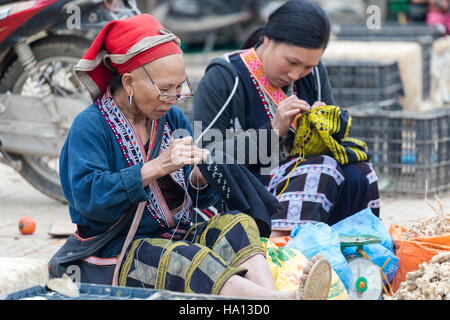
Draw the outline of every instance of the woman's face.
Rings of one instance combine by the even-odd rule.
[[[136,106],[138,110],[151,120],[156,120],[160,118],[169,111],[171,107],[176,101],[165,102],[160,100],[158,91],[141,66],[130,73],[133,79],[131,82],[126,82],[130,85],[133,95],[133,102]],[[185,75],[185,65],[181,54],[174,54],[151,62],[143,66],[155,83],[161,93],[167,93],[171,95],[180,94],[183,82],[186,80]]]
[[[259,57],[261,60],[265,74],[272,85],[279,88],[286,86],[292,82],[302,78],[306,76],[318,65],[324,51],[324,48],[314,49],[308,49],[285,43],[276,43],[274,40],[264,37],[264,49],[261,57]]]

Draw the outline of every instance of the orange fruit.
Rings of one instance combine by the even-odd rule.
[[[19,220],[19,231],[23,234],[31,234],[35,231],[36,225],[35,220],[34,222],[33,218],[26,216],[28,217],[24,217]]]

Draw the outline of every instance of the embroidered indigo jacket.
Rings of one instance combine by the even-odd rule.
[[[92,104],[83,111],[75,118],[60,155],[60,178],[64,194],[68,202],[71,220],[83,231],[83,237],[90,237],[104,232],[118,220],[126,210],[134,210],[138,203],[146,200],[149,196],[149,187],[142,187],[141,164],[128,167],[118,143],[114,135],[96,105]],[[135,237],[143,237],[156,236],[161,233],[156,222],[146,208]],[[167,114],[166,119],[172,129],[186,129],[192,136],[192,129],[188,119],[178,107],[174,106]],[[205,192],[199,194],[197,205],[202,208],[212,205],[219,198],[212,188],[207,188]],[[193,166],[183,166],[184,175],[187,180]],[[189,184],[188,190],[195,204],[196,194]],[[106,250],[113,254],[120,246],[121,240],[119,238],[114,250]],[[121,238],[125,237],[128,227],[121,231]]]

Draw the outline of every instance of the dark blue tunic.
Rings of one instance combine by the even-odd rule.
[[[305,169],[305,173],[293,176],[289,187],[283,192],[292,194],[301,192],[305,193],[297,196],[296,201],[280,201],[283,207],[278,214],[272,217],[273,220],[289,220],[293,212],[298,211],[299,215],[294,220],[306,219],[317,220],[333,224],[368,207],[378,216],[379,212],[379,198],[376,177],[370,164],[366,163],[351,164],[342,166],[336,163],[331,164],[331,169],[335,175],[342,175],[344,178],[342,183],[325,173],[329,168],[332,161],[325,156],[319,156],[301,165]],[[250,77],[249,72],[239,55],[239,54],[229,56],[230,64],[238,76],[244,93],[233,101],[240,101],[240,108],[244,108],[244,119],[239,119],[243,129],[264,129],[271,128],[270,121],[260,97]],[[230,91],[231,82],[224,82],[224,68],[220,66],[210,65],[204,78],[198,87],[196,103],[194,107],[194,120],[202,120],[205,125],[212,120],[206,118],[213,108],[219,108],[223,101],[217,102],[210,98],[218,99],[217,94],[223,91]],[[298,97],[312,105],[320,99],[328,105],[336,105],[331,90],[324,66],[320,63],[318,68],[322,78],[317,82],[317,74],[311,73],[295,83]],[[265,186],[269,184],[270,176],[260,176],[261,164],[249,164],[248,168]],[[283,142],[287,144],[292,143],[294,135],[290,132]],[[317,167],[323,168],[321,175],[317,176],[310,173]],[[221,120],[221,123],[232,123],[233,118]],[[268,190],[275,194],[281,190],[284,184],[278,189]],[[305,198],[305,194],[315,194],[309,200]],[[220,79],[214,94],[215,79]],[[282,228],[279,224],[272,224],[273,229]],[[208,110],[200,109],[208,104]],[[286,175],[294,166],[289,166]],[[316,180],[311,186],[312,179]]]

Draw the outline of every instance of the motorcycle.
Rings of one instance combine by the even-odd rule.
[[[10,165],[38,190],[59,201],[66,202],[61,187],[58,171],[59,154],[73,119],[83,109],[91,103],[90,97],[74,73],[73,68],[88,48],[90,44],[102,27],[112,20],[121,19],[140,13],[135,1],[99,0],[86,1],[48,0],[34,1],[0,1],[0,162]]]
[[[248,0],[230,0],[226,1],[216,0],[154,0],[152,6],[146,10],[160,21],[164,26],[178,36],[185,43],[192,45],[203,44],[206,51],[210,51],[216,43],[236,41],[242,44],[245,40],[255,28],[265,24],[269,15],[286,1]]]

